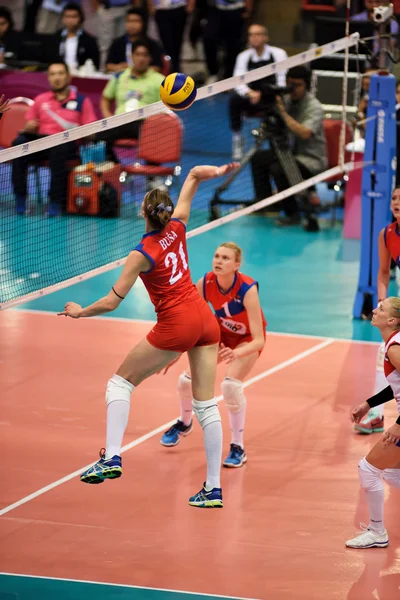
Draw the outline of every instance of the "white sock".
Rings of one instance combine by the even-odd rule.
[[[244,447],[243,442],[244,430],[246,411],[246,403],[240,411],[235,413],[228,411],[229,422],[230,426],[231,434],[231,443],[239,446],[243,449]]]
[[[365,491],[369,510],[370,521],[369,528],[376,532],[380,533],[384,531],[384,488],[382,478],[382,471],[372,465],[364,458],[359,462],[359,476],[361,484]]]
[[[220,480],[220,476],[222,456],[222,428],[221,419],[217,403],[214,399],[207,401],[198,401],[193,399],[192,403],[195,414],[204,432],[204,440],[207,463],[207,468],[206,489],[221,488]]]
[[[180,404],[180,419],[186,427],[191,424],[192,418],[192,384],[191,377],[185,373],[182,373],[178,379],[178,383],[177,387]]]
[[[375,389],[374,394],[378,393],[387,387],[387,381],[384,374],[383,370],[377,370],[376,372],[375,385]],[[371,409],[368,414],[382,418],[384,413],[384,409],[385,403]]]
[[[110,458],[116,455],[120,456],[123,437],[128,421],[130,409],[130,397],[134,387],[130,382],[117,375],[113,375],[107,385],[106,399],[107,405],[106,447],[106,458]]]
[[[366,494],[370,517],[369,528],[379,533],[383,532],[385,530],[384,523],[384,490],[375,491],[365,490]]]

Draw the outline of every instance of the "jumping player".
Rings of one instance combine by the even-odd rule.
[[[369,510],[370,521],[368,526],[362,525],[363,533],[354,538],[347,541],[346,546],[352,548],[386,547],[389,543],[388,535],[384,525],[384,491],[383,480],[395,487],[400,488],[400,416],[395,424],[391,426],[381,439],[360,462],[358,467],[360,482],[366,493]],[[378,327],[381,333],[385,344],[384,357],[384,365],[385,373],[389,386],[385,389],[357,407],[352,412],[352,420],[357,423],[361,420],[371,407],[389,401],[395,396],[400,413],[400,298],[390,297],[379,303],[377,308],[373,310],[372,325]]]
[[[257,282],[238,271],[242,261],[242,249],[233,242],[225,242],[216,249],[212,263],[212,271],[207,273],[198,281],[197,286],[200,295],[212,305],[221,331],[221,342],[218,360],[228,363],[225,377],[221,385],[221,389],[228,411],[231,434],[230,452],[223,464],[227,467],[241,467],[247,460],[243,442],[246,406],[246,400],[243,389],[243,382],[255,364],[265,344],[265,336],[266,322],[260,306]],[[177,445],[181,437],[189,434],[192,430],[192,381],[189,373],[185,371],[179,377],[177,386],[181,409],[180,419],[161,437],[161,444],[168,447]]]
[[[131,393],[141,382],[164,367],[183,352],[187,351],[191,368],[193,389],[193,410],[204,432],[204,439],[207,461],[207,478],[202,490],[189,499],[189,505],[200,507],[222,507],[222,491],[220,485],[220,464],[222,452],[222,431],[220,415],[214,396],[216,368],[220,331],[208,305],[199,295],[190,275],[186,245],[186,224],[189,218],[191,203],[200,182],[230,173],[237,167],[237,162],[218,167],[198,166],[191,170],[183,186],[175,209],[167,193],[157,189],[150,191],[144,198],[142,209],[146,232],[137,247],[129,254],[122,273],[115,285],[105,297],[85,308],[68,301],[61,315],[77,318],[94,316],[113,311],[127,295],[138,277],[142,279],[157,312],[157,323],[145,338],[135,346],[108,382],[106,394],[107,414],[106,448],[101,451],[100,460],[81,475],[81,481],[94,484],[122,476],[121,450],[123,435],[128,422]]]
[[[396,188],[393,192],[391,202],[391,210],[396,220],[385,228],[381,230],[379,237],[379,266],[377,284],[378,298],[380,303],[387,298],[390,278],[390,266],[392,258],[400,267],[400,188]],[[375,433],[380,433],[384,431],[384,406],[383,404],[370,410],[364,419],[354,425],[354,429],[359,432],[366,434]],[[375,394],[382,390],[386,385],[386,381],[384,373],[384,344],[382,344],[378,351],[376,367]]]

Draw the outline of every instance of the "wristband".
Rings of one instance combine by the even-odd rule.
[[[389,385],[378,393],[373,396],[366,401],[370,408],[373,408],[389,401],[393,399],[394,397],[393,391],[391,387]]]

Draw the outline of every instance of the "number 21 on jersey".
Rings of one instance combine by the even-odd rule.
[[[177,266],[180,258],[184,272],[188,269],[188,265],[187,260],[183,246],[182,241],[179,246],[178,252],[179,256],[175,252],[170,252],[166,255],[165,260],[165,265],[168,269],[172,264],[172,272],[171,276],[169,280],[170,285],[173,285],[182,278],[183,274],[183,270]]]

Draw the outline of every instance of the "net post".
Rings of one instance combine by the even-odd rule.
[[[378,303],[377,290],[377,278],[379,266],[378,247],[379,231],[390,223],[390,198],[395,183],[396,165],[396,124],[395,99],[396,81],[394,76],[390,74],[376,74],[371,77],[369,100],[367,112],[366,140],[364,160],[367,164],[363,167],[362,179],[361,244],[360,267],[358,285],[353,310],[353,318],[361,318],[363,314],[367,315]]]

